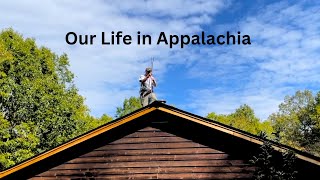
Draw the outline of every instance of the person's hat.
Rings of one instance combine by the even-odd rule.
[[[149,67],[147,67],[145,71],[147,72],[151,72],[153,70]]]

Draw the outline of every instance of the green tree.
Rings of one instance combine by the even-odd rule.
[[[301,147],[302,147],[307,151],[317,155],[320,156],[320,92],[318,92],[314,99],[314,101],[308,105],[305,109],[301,110],[298,115],[299,122],[299,126],[298,127],[295,131],[296,139]]]
[[[115,117],[118,118],[130,113],[142,107],[140,100],[140,98],[136,97],[131,97],[128,99],[126,98],[123,103],[122,107],[117,107],[116,113]]]
[[[320,92],[314,97],[311,91],[306,90],[304,91],[298,91],[292,96],[286,96],[283,103],[279,104],[279,110],[277,113],[273,113],[269,118],[272,123],[272,125],[278,135],[280,142],[291,146],[296,148],[310,152],[316,155],[320,155],[320,113],[319,109],[320,105]]]
[[[270,143],[268,142],[264,142],[264,144],[260,147],[260,151],[258,155],[257,156],[253,156],[253,158],[251,161],[251,162],[256,168],[255,172],[254,173],[254,178],[258,180],[270,180],[275,178],[274,176],[277,174],[276,171],[273,160],[273,149]]]
[[[296,173],[297,175],[296,166],[296,158],[294,153],[290,151],[284,152],[282,154],[281,158],[276,159],[275,153],[272,146],[270,142],[266,141],[265,140],[263,144],[260,148],[260,152],[249,161],[256,167],[254,174],[254,179],[261,180],[292,180],[296,179]]]
[[[227,125],[231,125],[231,121],[230,123],[231,120],[229,116],[230,115],[218,114],[214,113],[216,112],[212,112],[208,114],[207,117],[209,119],[211,119]]]
[[[80,123],[79,123],[77,128],[78,130],[75,135],[76,136],[83,134],[83,133],[91,130],[95,128],[103,125],[111,121],[112,121],[112,117],[108,116],[109,115],[103,114],[100,118],[96,118],[87,114],[82,118]]]
[[[239,108],[234,111],[236,112],[226,115],[218,115],[213,112],[208,114],[207,118],[215,120],[224,124],[229,125],[234,127],[251,133],[256,135],[263,131],[269,136],[271,136],[272,130],[272,128],[270,122],[266,121],[264,122],[260,122],[258,118],[255,115],[253,109],[249,106],[245,104],[239,107]]]
[[[0,169],[11,166],[43,151],[50,149],[78,135],[99,125],[102,120],[94,120],[88,116],[88,109],[84,104],[84,98],[80,96],[73,82],[73,74],[68,70],[69,66],[68,58],[66,54],[59,56],[55,54],[45,47],[38,47],[33,39],[28,38],[24,39],[21,35],[10,29],[0,32]]]
[[[241,105],[234,113],[230,114],[231,123],[230,125],[243,130],[254,134],[258,134],[260,131],[259,123],[259,119],[256,117],[252,108],[245,104],[243,105]]]

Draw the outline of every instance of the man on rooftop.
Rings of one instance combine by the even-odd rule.
[[[145,74],[140,76],[139,80],[141,85],[140,88],[140,98],[142,106],[144,107],[153,102],[157,100],[156,96],[153,90],[154,87],[156,87],[156,81],[154,77],[152,75],[152,69],[148,67],[145,71]]]

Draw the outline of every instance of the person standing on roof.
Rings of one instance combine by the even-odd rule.
[[[145,75],[141,75],[139,79],[140,83],[141,83],[140,92],[140,98],[142,106],[144,107],[153,102],[157,100],[156,96],[153,90],[154,87],[156,87],[156,81],[154,77],[152,75],[152,69],[148,67],[145,71]]]

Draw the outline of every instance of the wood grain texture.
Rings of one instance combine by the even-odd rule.
[[[92,151],[55,167],[32,178],[35,179],[251,179],[254,168],[242,159],[232,159],[230,155],[223,152],[178,136],[151,127],[147,127],[107,144]]]

